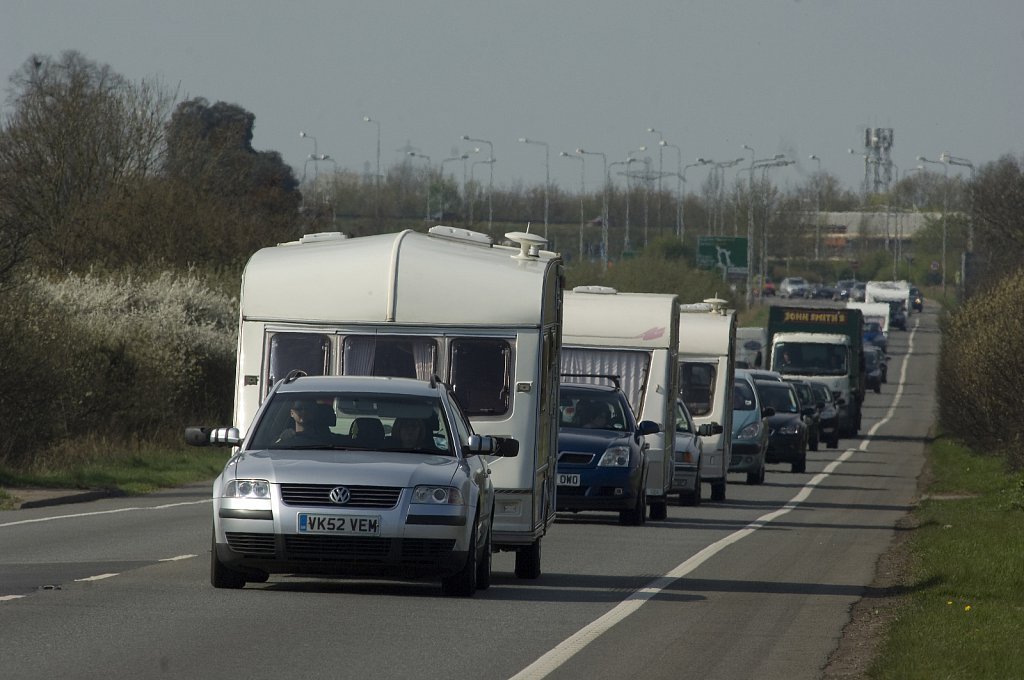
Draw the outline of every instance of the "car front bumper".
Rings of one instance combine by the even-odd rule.
[[[785,435],[776,433],[771,436],[766,454],[766,462],[770,463],[789,462],[787,463],[799,462],[805,459],[806,453],[803,444],[804,435],[799,434]]]
[[[759,442],[743,442],[734,440],[732,446],[732,451],[729,468],[729,472],[736,472],[745,473],[758,472],[764,463],[762,456],[761,448]]]
[[[636,504],[636,500],[641,491],[641,471],[640,467],[618,468],[575,468],[559,465],[558,470],[559,474],[580,474],[580,486],[558,485],[556,492],[556,510],[563,511],[598,510],[619,510],[632,509]]]

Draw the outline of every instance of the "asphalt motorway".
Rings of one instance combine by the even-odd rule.
[[[785,465],[770,465],[765,485],[747,486],[743,475],[731,475],[726,501],[691,507],[670,506],[668,519],[636,527],[620,526],[612,514],[562,514],[543,542],[543,576],[533,581],[515,579],[511,554],[495,554],[493,586],[470,599],[445,598],[436,583],[369,581],[275,577],[240,591],[214,590],[209,584],[210,505],[208,484],[136,498],[107,499],[73,505],[0,512],[0,675],[6,680],[29,678],[251,677],[308,678],[624,678],[817,679],[838,642],[852,605],[867,592],[877,560],[893,540],[898,520],[912,508],[926,437],[934,418],[934,380],[939,340],[934,310],[912,315],[906,332],[891,332],[889,377],[880,394],[868,393],[861,437],[841,440],[839,449],[810,452],[806,474],[792,474]]]

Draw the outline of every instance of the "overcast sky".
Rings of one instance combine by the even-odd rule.
[[[198,97],[237,104],[255,115],[254,148],[279,151],[300,177],[314,147],[354,171],[376,166],[377,127],[362,120],[367,115],[380,122],[382,167],[401,161],[406,143],[429,156],[434,167],[443,159],[473,150],[462,134],[493,142],[495,185],[544,183],[545,147],[517,142],[520,136],[548,142],[551,181],[572,192],[580,188],[580,163],[558,155],[578,147],[606,153],[609,164],[645,144],[654,164],[674,173],[680,157],[674,147],[658,147],[659,138],[680,148],[683,165],[701,157],[722,161],[750,155],[747,144],[762,158],[785,152],[799,163],[771,174],[779,184],[798,184],[817,167],[810,154],[851,189],[859,188],[863,173],[862,153],[865,127],[894,128],[893,160],[902,174],[916,166],[918,154],[936,159],[944,150],[980,165],[1024,148],[1024,0],[504,0],[309,1],[139,0],[0,0],[0,68],[5,82],[33,53],[55,56],[71,48],[133,80],[157,77],[184,98]],[[601,157],[587,155],[584,168],[589,192],[601,183]],[[691,190],[697,189],[707,170],[692,167],[686,174]],[[444,165],[461,181],[462,162]],[[477,165],[475,177],[486,177],[486,165]]]

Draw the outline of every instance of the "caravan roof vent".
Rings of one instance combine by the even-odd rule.
[[[703,302],[711,306],[714,312],[723,312],[728,301],[724,299],[716,297],[708,298],[703,301]]]
[[[506,238],[517,243],[520,247],[520,252],[513,259],[535,259],[539,257],[539,251],[541,246],[547,243],[547,239],[537,235],[525,232],[510,232],[505,234]]]
[[[334,231],[332,232],[324,232],[307,234],[302,236],[299,240],[299,244],[316,243],[343,240],[347,239],[347,236],[341,232]]]
[[[489,246],[493,245],[493,241],[492,237],[486,234],[465,229],[442,225],[437,225],[428,230],[429,235],[437,237]]]
[[[617,290],[612,287],[596,285],[585,285],[581,286],[577,286],[572,289],[572,292],[577,293],[595,294],[604,295],[613,295],[617,294]]]

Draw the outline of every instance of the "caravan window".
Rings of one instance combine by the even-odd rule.
[[[692,416],[703,416],[709,414],[713,409],[717,368],[716,364],[705,362],[683,362],[680,366],[680,376],[679,381],[684,401]]]
[[[451,341],[451,382],[456,397],[466,416],[501,415],[508,412],[511,375],[511,362],[512,348],[508,341],[500,339],[472,338],[462,338]]]
[[[268,364],[270,368],[268,388],[288,375],[291,370],[303,370],[307,375],[326,375],[330,360],[330,339],[327,335],[307,333],[277,333],[271,337],[269,345],[269,359]]]
[[[644,394],[649,374],[651,357],[650,353],[642,350],[621,350],[580,347],[563,347],[561,354],[561,371],[562,375],[585,376],[596,376],[591,378],[583,377],[573,377],[572,381],[593,384],[607,384],[607,380],[597,376],[616,376],[635,414],[643,413]]]
[[[357,375],[399,377],[427,380],[437,373],[436,362],[436,343],[432,338],[414,337],[375,336],[347,336],[343,342],[342,375]]]

